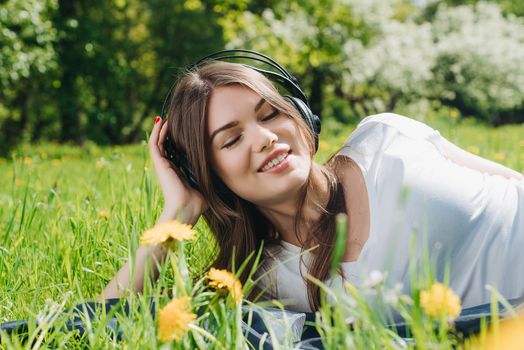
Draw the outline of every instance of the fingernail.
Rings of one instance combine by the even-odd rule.
[[[155,124],[158,123],[161,119],[161,117],[157,116],[154,118],[154,122]]]

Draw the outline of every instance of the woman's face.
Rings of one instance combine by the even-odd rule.
[[[211,165],[215,172],[230,189],[240,197],[259,206],[268,207],[296,198],[298,191],[307,180],[312,162],[309,150],[302,134],[292,119],[286,115],[279,112],[252,90],[240,85],[227,85],[215,89],[211,95],[208,106],[208,132],[211,142]]]

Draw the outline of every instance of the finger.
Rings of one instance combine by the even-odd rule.
[[[155,147],[158,141],[158,134],[162,124],[161,122],[161,118],[158,116],[157,115],[154,119],[154,123],[150,137],[149,142],[150,145]]]
[[[161,128],[159,133],[158,140],[157,144],[162,154],[163,154],[164,148],[164,142],[168,133],[169,129],[168,122],[169,121],[165,120]]]
[[[159,132],[161,128],[162,123],[161,122],[161,118],[157,116],[157,117],[154,118],[154,125],[150,136],[149,143],[149,147],[151,154],[152,158],[154,159],[158,157],[161,157],[161,154],[159,150],[157,145],[159,134]]]

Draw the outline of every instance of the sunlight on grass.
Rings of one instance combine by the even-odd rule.
[[[64,333],[57,331],[64,320],[58,315],[81,302],[95,299],[109,280],[138,246],[141,234],[155,223],[163,204],[145,144],[104,148],[88,143],[82,148],[50,144],[20,147],[10,159],[0,159],[0,322],[30,318],[29,340],[37,344],[47,344],[53,348],[75,348],[87,345],[91,348],[159,348],[156,325],[148,309],[146,296],[130,296],[130,317],[119,319],[125,339],[119,342],[107,328],[108,317],[102,317],[98,323],[90,325],[92,333],[82,340],[76,339],[73,333]],[[351,290],[348,297],[339,302],[348,306],[346,311],[327,308],[319,316],[318,330],[327,337],[330,347],[375,345],[390,348],[411,347],[391,330],[382,326],[383,320],[372,314],[357,292]],[[493,129],[472,122],[430,118],[426,123],[437,128],[446,138],[473,153],[504,164],[518,171],[524,170],[524,126],[509,126]],[[454,336],[448,336],[451,325],[442,333],[437,332],[417,299],[392,295],[393,291],[384,289],[380,292],[390,297],[410,318],[414,326],[412,336],[422,342],[440,344],[439,348],[452,348],[461,342]],[[190,276],[203,277],[215,252],[216,246],[204,222],[200,221],[195,227],[197,238],[194,242],[185,242],[184,249]],[[327,124],[320,140],[317,160],[323,162],[340,147],[354,127]],[[228,322],[230,309],[225,304],[214,311],[225,324],[217,325],[211,334],[227,348],[239,334],[231,331],[239,319]],[[167,304],[175,275],[164,266],[158,284],[146,288],[144,294],[153,298],[163,305]],[[20,340],[2,335],[0,348],[24,348]],[[180,346],[208,342],[209,338],[195,336],[192,342],[183,339]],[[348,312],[350,316],[361,320],[350,333],[347,328]],[[50,321],[36,325],[35,319]],[[204,302],[204,296],[195,302]]]

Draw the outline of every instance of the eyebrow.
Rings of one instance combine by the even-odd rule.
[[[236,126],[239,124],[238,121],[233,121],[224,125],[217,129],[211,134],[210,138],[210,142],[212,142],[214,138],[218,133]],[[265,99],[261,98],[257,103],[254,108],[254,111],[257,112],[263,105],[266,101]]]
[[[210,137],[210,142],[211,144],[214,138],[218,133],[227,129],[229,129],[238,125],[238,121],[233,121],[224,125],[213,132]]]
[[[257,104],[256,105],[254,109],[255,112],[259,112],[258,111],[266,101],[265,99],[261,98]]]

